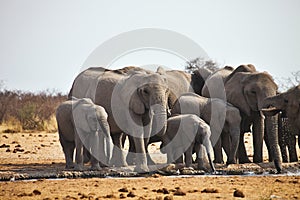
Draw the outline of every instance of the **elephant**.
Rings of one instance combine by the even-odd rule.
[[[104,145],[104,138],[109,138],[110,130],[107,120],[107,114],[104,108],[96,105],[88,98],[78,99],[73,98],[60,104],[56,110],[56,117],[60,142],[65,155],[66,169],[70,169],[74,167],[73,158],[74,150],[76,147],[75,162],[75,169],[82,170],[84,161],[89,155],[91,158],[91,169],[98,170],[100,169],[99,160],[103,165],[108,165],[109,163],[111,144],[109,140]]]
[[[241,126],[241,134],[238,153],[239,163],[245,163],[250,162],[247,155],[244,143],[244,133],[250,131],[250,127],[252,124],[254,147],[254,156],[253,161],[257,163],[262,161],[262,151],[263,139],[265,138],[269,153],[270,162],[273,160],[278,173],[281,173],[281,159],[278,142],[278,135],[277,116],[270,116],[264,117],[261,111],[264,98],[275,96],[278,88],[272,77],[266,72],[257,72],[255,67],[251,64],[246,65],[241,65],[233,71],[224,76],[221,74],[218,82],[216,82],[204,92],[204,87],[202,90],[202,95],[204,96],[224,99],[239,109],[242,117]],[[209,78],[205,81],[209,82]]]
[[[114,144],[111,163],[116,166],[126,166],[127,164],[124,158],[122,147],[122,133],[129,135],[133,138],[136,154],[136,165],[134,170],[138,172],[148,172],[149,169],[147,165],[146,146],[151,135],[154,135],[161,130],[165,132],[167,120],[167,101],[169,92],[166,77],[162,74],[156,73],[133,66],[115,70],[111,70],[100,67],[95,67],[87,69],[79,74],[74,81],[69,96],[74,96],[78,98],[88,97],[92,99],[94,103],[104,107],[108,115],[108,122],[110,126],[111,134]]]
[[[234,68],[230,66],[225,66],[225,67],[218,70],[211,74],[206,80],[201,91],[201,94],[198,94],[207,97],[217,97],[221,99],[225,99],[226,98],[221,95],[224,94],[224,91],[221,91],[225,88],[220,86],[219,84],[225,84],[224,83],[227,77],[233,72]],[[216,83],[220,82],[217,85]],[[210,94],[211,93],[213,94]]]
[[[156,71],[156,73],[166,77],[167,81],[168,93],[168,97],[167,116],[170,117],[171,113],[170,114],[170,109],[174,104],[178,97],[179,96],[184,93],[189,92],[193,92],[193,89],[191,85],[192,79],[192,78],[191,74],[185,72],[180,70],[166,70],[162,67],[158,67]],[[133,138],[129,136],[129,152],[134,152],[136,151],[134,145]],[[158,142],[162,139],[156,135],[155,135],[149,139],[148,146],[150,143],[157,142]],[[134,159],[130,153],[127,156],[126,160],[128,164],[134,164]],[[156,164],[152,160],[152,159],[148,157],[148,164]],[[195,77],[197,76],[192,76]],[[146,150],[147,152],[147,147]]]
[[[249,131],[252,124],[254,151],[253,162],[258,163],[263,161],[262,157],[263,139],[266,138],[266,143],[268,148],[270,161],[274,160],[274,164],[278,173],[280,173],[282,168],[281,163],[281,158],[278,141],[278,123],[277,125],[278,116],[264,116],[262,112],[264,99],[268,97],[271,97],[276,95],[278,88],[271,75],[266,72],[256,72],[254,67],[250,67],[245,71],[238,71],[238,68],[229,75],[225,81],[224,85],[225,87],[225,92],[227,101],[240,110],[242,118],[240,143],[238,153],[239,163],[245,163],[250,162],[247,155],[244,143],[244,133]]]
[[[282,157],[283,162],[298,162],[297,152],[296,147],[296,134],[300,134],[298,133],[295,134],[295,132],[290,125],[289,120],[286,116],[286,115],[285,111],[281,112],[280,112],[278,116],[278,139]],[[289,153],[287,156],[287,148]]]
[[[210,166],[212,171],[215,171],[214,165],[211,157],[213,149],[211,144],[210,137],[211,133],[209,125],[197,116],[192,114],[184,114],[170,117],[167,121],[167,129],[165,133],[159,134],[162,140],[161,149],[161,153],[167,153],[167,162],[170,163],[176,161],[178,164],[183,162],[182,156],[184,153],[185,159],[185,163],[186,167],[191,167],[193,158],[192,160],[193,149],[195,149],[197,154],[198,162],[198,168],[203,170],[203,160],[199,158],[203,158],[202,151],[202,145],[205,147]]]
[[[300,134],[300,99],[300,85],[293,87],[288,90],[285,92],[278,94],[275,96],[266,98],[263,103],[263,108],[262,110],[264,114],[268,116],[272,116],[282,111],[286,114],[286,116],[288,119],[291,131],[297,134]],[[300,136],[298,135],[298,144],[300,144],[300,140]]]
[[[206,123],[210,124],[211,131],[212,133],[210,138],[214,146],[215,160],[216,163],[223,163],[222,149],[221,148],[220,143],[217,143],[221,135],[223,139],[224,147],[228,157],[227,164],[231,164],[236,163],[236,154],[239,146],[240,128],[241,118],[239,110],[230,104],[220,99],[216,98],[209,98],[203,97],[193,93],[185,93],[179,97],[171,111],[172,115],[179,114],[194,114],[198,116],[203,119]]]

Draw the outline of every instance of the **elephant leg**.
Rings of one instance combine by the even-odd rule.
[[[151,157],[150,153],[148,151],[148,147],[150,139],[151,138],[145,138],[144,140],[146,153],[147,157],[147,164],[150,165],[156,165],[156,164]]]
[[[60,141],[63,148],[63,150],[65,157],[66,164],[65,168],[67,169],[71,169],[74,168],[73,157],[74,155],[75,143],[74,141],[70,142],[67,141],[62,138],[64,137],[60,137]]]
[[[202,169],[202,170],[204,169],[204,165],[203,160],[204,160],[203,151],[203,146],[200,144],[195,144],[194,146],[194,150],[196,153],[196,159],[197,165],[197,169]]]
[[[91,156],[91,170],[100,170],[101,168],[98,160],[93,156]]]
[[[285,131],[284,133],[283,131],[279,129],[278,136],[278,141],[282,157],[282,161],[284,162],[288,162],[288,158],[286,146],[286,141],[284,135],[285,135]]]
[[[227,156],[227,162],[225,163],[229,163],[229,161],[233,159],[231,153],[232,146],[231,141],[229,134],[230,133],[222,132],[221,137],[221,145],[225,152]]]
[[[145,150],[144,138],[133,137],[136,151],[135,155],[136,161],[136,166],[134,170],[135,171],[140,173],[144,173],[149,171],[149,169],[147,165],[146,151]]]
[[[237,153],[239,145],[240,136],[240,132],[239,128],[235,128],[237,127],[233,128],[230,132],[231,145],[230,146],[230,152],[228,156],[227,163],[228,164],[234,164],[238,163],[236,161]]]
[[[266,116],[266,123],[268,138],[269,141],[271,146],[271,152],[273,156],[274,160],[274,165],[277,171],[277,173],[281,173],[282,168],[282,164],[281,153],[279,148],[278,139],[278,116],[276,115],[274,116]]]
[[[121,166],[127,166],[127,163],[126,163],[122,148],[122,134],[124,133],[111,133],[112,138],[113,142],[113,151],[112,155],[111,164],[118,167]]]
[[[288,146],[289,154],[290,162],[298,162],[298,160],[296,148],[296,136],[292,134],[289,134]]]
[[[75,159],[76,167],[75,165],[75,170],[83,170],[83,150],[84,148],[82,143],[79,137],[79,135],[78,137],[76,133],[75,136],[75,142],[76,150]]]
[[[247,154],[244,142],[244,134],[243,132],[240,136],[240,139],[238,151],[239,164],[247,163],[251,163],[251,162],[248,157]]]
[[[194,144],[192,144],[186,151],[184,154],[185,156],[185,163],[186,167],[191,167],[192,165],[193,160],[192,158],[193,148]]]
[[[134,156],[136,151],[135,148],[133,137],[134,136],[128,135],[129,145],[129,149],[126,159],[127,164],[130,165],[134,165],[135,163],[135,156]]]
[[[215,158],[213,162],[216,163],[218,163],[223,164],[224,162],[223,158],[222,149],[221,136],[217,141],[214,147],[213,146],[214,150],[214,156]]]
[[[180,164],[184,163],[183,160],[183,155],[180,155],[176,154],[172,157],[174,158],[172,159],[177,158],[175,161],[176,164]]]
[[[86,148],[84,148],[83,153],[84,158],[82,159],[84,159],[84,163],[88,163],[89,162],[91,158],[91,154],[89,152]]]
[[[260,114],[259,112],[256,112],[253,120],[253,145],[254,151],[253,162],[255,163],[259,163],[263,162],[263,148],[264,130],[264,119]]]

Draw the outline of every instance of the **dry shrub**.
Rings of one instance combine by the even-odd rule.
[[[0,92],[0,124],[5,124],[12,129],[18,132],[23,130],[50,131],[57,131],[56,123],[54,115],[56,109],[59,104],[67,99],[67,96],[60,93],[55,92],[47,91],[36,93],[17,91],[11,91],[5,90]]]

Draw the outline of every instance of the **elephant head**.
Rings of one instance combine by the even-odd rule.
[[[239,72],[234,74],[231,78],[226,81],[225,87],[227,100],[232,104],[238,108],[244,113],[249,116],[251,115],[251,111],[260,111],[263,107],[263,100],[268,97],[275,96],[278,88],[276,84],[272,78],[268,73],[264,72]]]
[[[280,111],[286,111],[287,115],[287,116],[292,124],[299,130],[300,130],[300,85],[297,86],[292,88],[287,91],[272,97],[266,98],[264,101],[263,106],[264,108],[262,109],[265,115],[273,115],[279,112]]]

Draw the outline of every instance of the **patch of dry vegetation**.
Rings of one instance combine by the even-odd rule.
[[[57,130],[57,128],[54,114],[56,109],[59,104],[67,99],[67,96],[61,93],[54,92],[48,91],[44,91],[37,93],[19,91],[19,90],[14,91],[4,90],[0,90],[0,124],[5,127],[2,131],[7,133],[11,133],[25,131],[43,131],[52,132]]]

